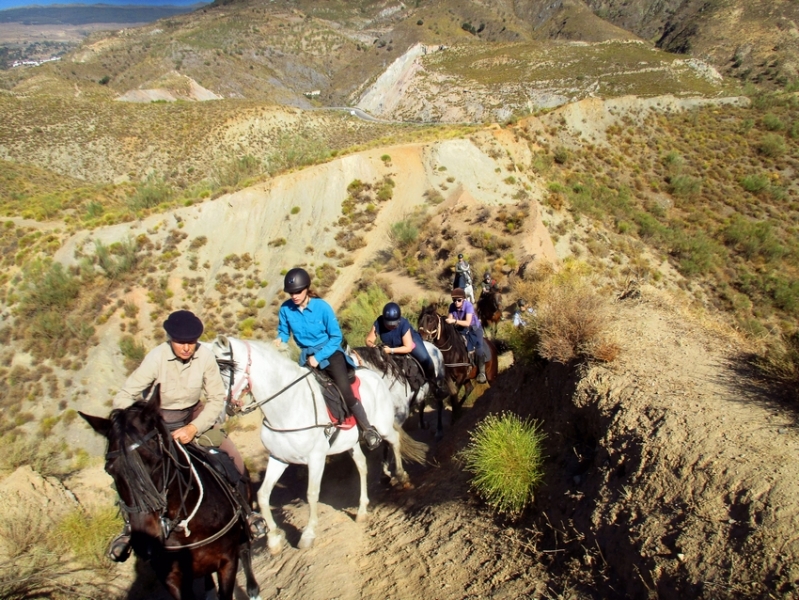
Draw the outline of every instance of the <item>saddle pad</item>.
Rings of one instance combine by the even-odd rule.
[[[335,402],[339,404],[343,404],[333,383],[335,394],[334,398],[327,393],[329,388],[323,387],[328,415],[331,421],[338,429],[349,430],[357,425],[355,418],[352,414],[347,414],[342,421],[331,409],[331,402]],[[360,380],[356,375],[354,380],[351,384],[352,391],[355,397],[360,401],[360,395],[359,390],[360,384]]]

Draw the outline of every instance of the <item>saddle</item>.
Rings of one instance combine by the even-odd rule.
[[[347,430],[357,425],[354,417],[347,406],[339,389],[331,378],[323,371],[319,369],[313,369],[314,375],[322,390],[328,414],[333,424],[338,428]],[[359,388],[360,382],[354,370],[348,370],[348,375],[352,391],[356,398],[360,400]]]
[[[215,447],[209,447],[196,444],[189,444],[185,446],[192,458],[209,466],[228,483],[234,487],[238,485],[243,476],[237,470],[233,461],[228,454]]]

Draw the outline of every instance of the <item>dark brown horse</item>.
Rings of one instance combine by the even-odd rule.
[[[493,330],[492,337],[496,337],[498,324],[502,318],[502,297],[499,291],[483,291],[480,296],[475,308],[484,330],[486,333],[491,325]]]
[[[132,547],[137,556],[150,561],[158,577],[173,597],[179,600],[193,598],[193,579],[204,576],[208,585],[211,573],[217,573],[219,600],[232,600],[240,560],[246,576],[247,595],[252,600],[260,599],[259,588],[252,571],[250,543],[241,510],[219,475],[205,463],[193,458],[186,448],[174,441],[160,415],[160,393],[157,385],[149,402],[140,401],[127,408],[113,410],[108,419],[79,413],[94,429],[108,440],[105,469],[114,480],[119,496],[119,504],[130,520]]]
[[[447,323],[444,316],[437,314],[437,304],[430,304],[423,309],[418,320],[418,330],[423,339],[432,343],[440,350],[444,358],[446,379],[450,392],[450,400],[453,410],[453,419],[474,388],[473,380],[477,376],[478,370],[476,365],[471,363],[465,341],[452,324]],[[486,361],[485,373],[488,383],[493,382],[498,374],[498,364],[496,347],[492,341],[484,338],[483,343],[490,350],[490,359]],[[441,414],[443,410],[443,403],[439,400],[439,417],[438,430],[441,431]],[[459,398],[461,389],[465,389],[463,396]]]

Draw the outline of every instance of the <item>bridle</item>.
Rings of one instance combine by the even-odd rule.
[[[131,504],[126,503],[119,497],[118,502],[121,511],[129,515],[148,513],[156,514],[160,525],[160,542],[165,551],[175,551],[194,548],[211,543],[227,533],[240,518],[240,510],[237,506],[232,518],[220,531],[207,538],[190,544],[167,545],[166,541],[174,533],[182,530],[187,538],[191,535],[189,524],[196,515],[203,501],[204,487],[187,451],[168,434],[163,434],[157,427],[143,436],[132,440],[129,445],[106,453],[107,472],[110,463],[123,459],[119,477],[124,477],[131,496]],[[176,480],[180,505],[174,518],[169,518],[168,497],[170,488]],[[139,452],[143,448],[149,448],[161,459],[152,471],[147,469]],[[195,482],[199,493],[193,509],[189,512],[186,502],[189,492],[193,489],[192,478]],[[155,484],[153,475],[161,469],[161,490]],[[179,453],[184,455],[187,464],[181,464]],[[131,437],[127,434],[123,434],[123,440]]]
[[[428,314],[424,317],[430,317],[435,316],[437,320],[436,328],[431,330],[420,325],[418,331],[423,334],[425,333],[429,335],[437,342],[441,341],[443,330],[443,326],[442,324],[444,317],[439,314]],[[452,368],[467,367],[473,366],[470,363],[466,362],[464,363],[445,363],[444,366]],[[449,345],[446,348],[436,345],[443,354],[454,350],[454,343],[450,341]]]
[[[242,340],[247,350],[247,363],[242,380],[234,386],[234,376],[237,364],[233,356],[233,349],[232,344],[228,344],[229,350],[224,353],[227,358],[216,358],[221,372],[229,372],[229,378],[227,400],[228,406],[234,402],[234,398],[238,399],[242,393],[249,393],[254,401],[234,412],[239,415],[246,415],[276,398],[295,385],[305,380],[314,373],[311,369],[270,396],[261,400],[257,400],[252,393],[251,378],[250,372],[252,364],[252,350],[250,345],[246,340]],[[263,424],[275,431],[298,431],[320,427],[327,428],[332,424],[328,423],[322,424],[318,423],[316,403],[313,403],[315,419],[315,425],[292,430],[279,430],[272,427],[265,417]],[[310,391],[313,395],[313,387]]]

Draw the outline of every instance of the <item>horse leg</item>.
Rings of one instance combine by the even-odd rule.
[[[236,576],[238,565],[238,557],[234,554],[232,559],[222,561],[217,572],[218,588],[218,594],[219,600],[232,600],[236,584]]]
[[[307,524],[302,533],[299,544],[299,548],[306,549],[312,547],[316,536],[315,529],[318,523],[318,501],[323,473],[325,464],[325,456],[318,453],[314,453],[309,457],[308,464],[308,476],[307,499],[309,507],[309,519]]]
[[[435,437],[436,440],[439,441],[443,438],[443,415],[445,408],[443,399],[437,399],[437,423]]]
[[[267,544],[270,554],[275,555],[279,553],[285,541],[285,533],[279,528],[278,528],[273,516],[270,504],[270,499],[272,491],[277,482],[287,467],[287,463],[277,460],[270,456],[268,461],[263,483],[260,487],[257,494],[259,506],[260,506],[267,524],[268,531],[267,538]]]
[[[367,464],[365,456],[359,444],[357,444],[349,451],[354,461],[359,474],[360,488],[359,508],[356,517],[356,522],[365,522],[368,518],[368,509],[369,500],[367,492]],[[384,471],[389,477],[388,462],[386,458],[384,464]]]
[[[239,546],[239,561],[244,571],[246,580],[246,589],[249,600],[261,600],[259,586],[253,572],[252,563],[252,552],[250,542],[245,542]]]
[[[402,464],[401,447],[401,434],[399,430],[401,426],[395,423],[392,430],[391,434],[385,437],[386,441],[391,445],[394,454],[395,462],[395,476],[392,480],[393,485],[399,484],[405,487],[407,487],[409,483],[409,478]]]
[[[213,578],[210,573],[203,578],[204,582],[204,594],[205,600],[217,600],[221,597],[217,593],[217,587],[215,586]]]

